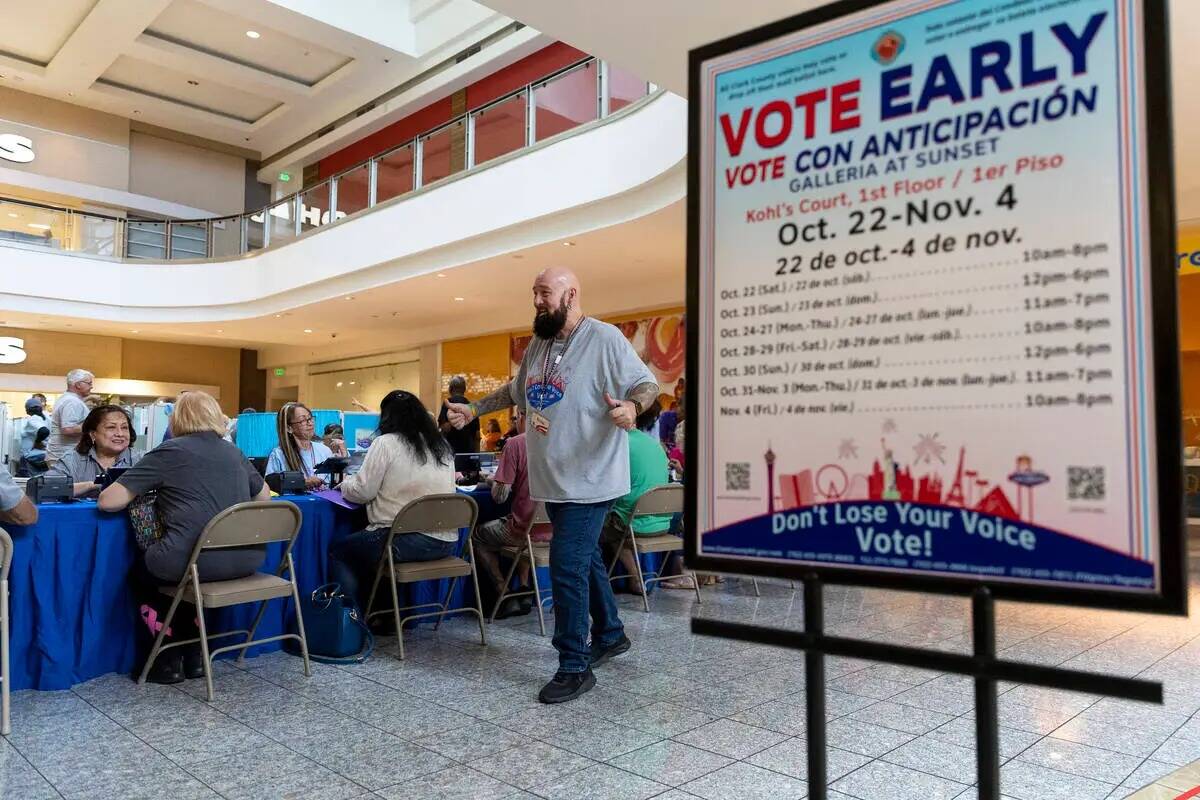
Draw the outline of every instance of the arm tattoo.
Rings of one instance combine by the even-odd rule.
[[[629,394],[627,399],[635,402],[640,409],[644,411],[658,398],[659,392],[659,386],[653,382],[646,382],[636,386]]]
[[[503,503],[507,501],[511,493],[511,485],[499,482],[493,482],[491,489],[491,496],[496,503]]]
[[[507,409],[514,405],[511,397],[510,388],[511,382],[509,382],[474,403],[478,416]]]

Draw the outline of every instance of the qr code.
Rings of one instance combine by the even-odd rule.
[[[750,488],[750,464],[747,462],[730,462],[726,464],[726,487],[727,491],[748,491]]]
[[[1100,501],[1106,499],[1105,470],[1103,466],[1090,467],[1070,466],[1068,470],[1068,500]]]

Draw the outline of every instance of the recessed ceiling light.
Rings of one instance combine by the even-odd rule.
[[[217,329],[216,332],[219,333],[223,333],[223,329]]]
[[[7,215],[11,218],[18,218],[19,214],[11,212]]]
[[[44,230],[48,230],[52,227],[50,225],[37,223],[29,223],[28,227],[35,229]]]
[[[140,110],[133,110],[132,114],[133,113],[135,115],[140,115]]]
[[[465,298],[461,297],[453,297],[454,301],[459,302],[463,302]]]
[[[132,329],[131,331],[130,329],[130,333],[137,334],[140,332],[140,331],[136,329]]]
[[[562,246],[570,247],[575,245],[576,244],[572,241],[564,241]]]
[[[75,93],[73,92],[69,92],[67,93],[69,97],[74,97],[75,95]]]
[[[351,386],[356,385],[356,381],[351,381],[349,382]]]
[[[445,273],[437,273],[436,277],[439,278],[443,278],[447,277]]]
[[[274,317],[276,318],[280,318],[284,315],[280,314],[275,314]]]
[[[346,296],[344,300],[351,301],[355,299],[355,296]]]
[[[302,331],[306,334],[310,334],[314,331],[311,329],[305,329]]]
[[[255,39],[259,39],[261,35],[259,32],[252,30],[247,30],[245,34],[248,38]]]

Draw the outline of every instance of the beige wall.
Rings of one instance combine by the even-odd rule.
[[[240,352],[238,348],[201,346],[93,335],[4,328],[5,335],[23,339],[27,360],[20,364],[0,365],[0,374],[39,375],[62,375],[65,389],[65,374],[74,367],[92,371],[98,379],[116,378],[174,384],[183,384],[219,387],[221,407],[226,414],[237,414],[240,382]],[[24,387],[10,386],[14,390]]]
[[[32,139],[35,158],[30,163],[0,162],[7,169],[95,185],[125,191],[129,189],[129,120],[0,87],[0,133],[14,133]]]
[[[239,157],[165,139],[135,131],[130,134],[129,191],[212,211],[219,214],[234,214],[244,211],[245,160]]]
[[[153,381],[215,385],[220,387],[220,401],[223,411],[228,415],[234,415],[240,410],[238,406],[240,379],[240,352],[238,348],[204,346],[129,339],[124,339],[122,351],[122,377]]]

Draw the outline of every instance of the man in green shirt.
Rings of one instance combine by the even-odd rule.
[[[660,402],[656,400],[636,419],[636,427],[628,432],[630,468],[630,492],[614,502],[605,525],[602,541],[610,559],[613,547],[619,547],[626,537],[634,509],[641,496],[652,489],[669,483],[667,456],[660,442],[651,434],[661,412]],[[663,534],[670,531],[672,515],[640,516],[632,521],[634,536]],[[620,552],[621,562],[630,576],[636,575],[633,553],[623,547]],[[630,592],[639,595],[643,593],[643,587],[631,586]]]

